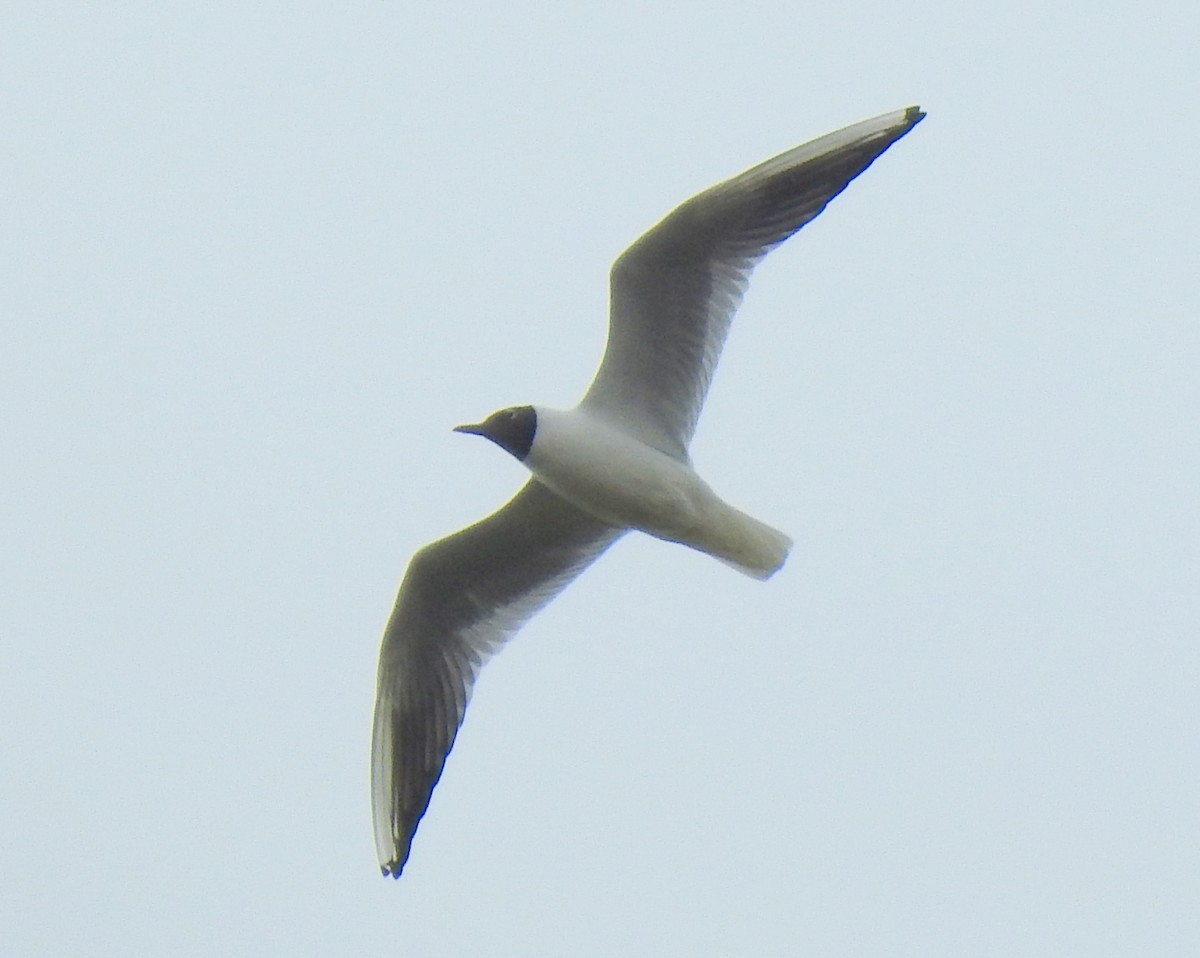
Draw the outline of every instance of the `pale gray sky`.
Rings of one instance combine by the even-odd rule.
[[[567,4],[10,3],[0,15],[0,442],[4,446],[0,688],[1,941],[11,955],[327,956],[1191,955],[1200,936],[1200,562],[1198,77],[1196,4],[888,3]],[[786,570],[764,586],[688,550],[633,536],[620,543],[489,665],[401,881],[378,876],[368,815],[367,758],[378,639],[410,553],[501,504],[524,478],[518,463],[449,427],[515,402],[571,405],[589,381],[604,344],[608,263],[679,200],[776,152],[844,125],[918,102],[930,116],[759,270],[733,332],[693,452],[717,492],[797,539]]]

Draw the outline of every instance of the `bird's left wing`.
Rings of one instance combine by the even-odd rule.
[[[414,556],[404,577],[381,647],[372,749],[372,796],[376,844],[383,873],[398,877],[408,857],[413,836],[452,747],[480,667],[518,629],[622,534],[622,530],[590,517],[535,480],[530,480],[517,496],[491,516],[455,534],[424,547]]]
[[[609,338],[602,364],[581,405],[664,452],[686,463],[688,447],[733,315],[744,294],[753,267],[765,255],[821,213],[826,205],[893,143],[911,130],[925,115],[915,106],[847,127],[786,152],[705,191],[681,205],[622,254],[612,268]]]

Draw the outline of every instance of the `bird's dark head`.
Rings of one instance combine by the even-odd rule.
[[[532,446],[537,426],[537,415],[533,406],[518,406],[504,409],[493,414],[480,423],[456,426],[453,431],[483,436],[491,440],[521,461],[525,460]]]

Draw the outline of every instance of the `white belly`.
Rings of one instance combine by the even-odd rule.
[[[525,462],[537,478],[568,501],[600,519],[618,526],[639,529],[660,537],[683,541],[702,525],[713,504],[721,501],[690,467],[582,412],[539,409],[535,441]]]

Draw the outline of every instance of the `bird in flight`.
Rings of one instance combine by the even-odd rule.
[[[810,221],[859,174],[925,117],[915,106],[852,125],[781,154],[686,201],[626,250],[612,266],[609,337],[599,371],[578,406],[568,411],[535,406],[510,407],[456,431],[484,436],[525,464],[532,477],[510,502],[478,523],[419,549],[409,564],[383,637],[372,742],[371,781],[375,838],[382,873],[399,878],[465,713],[473,685],[483,664],[536,613],[624,533],[637,530],[705,552],[750,576],[765,580],[783,565],[792,543],[787,536],[722,501],[691,467],[688,448],[729,327],[757,262]]]

